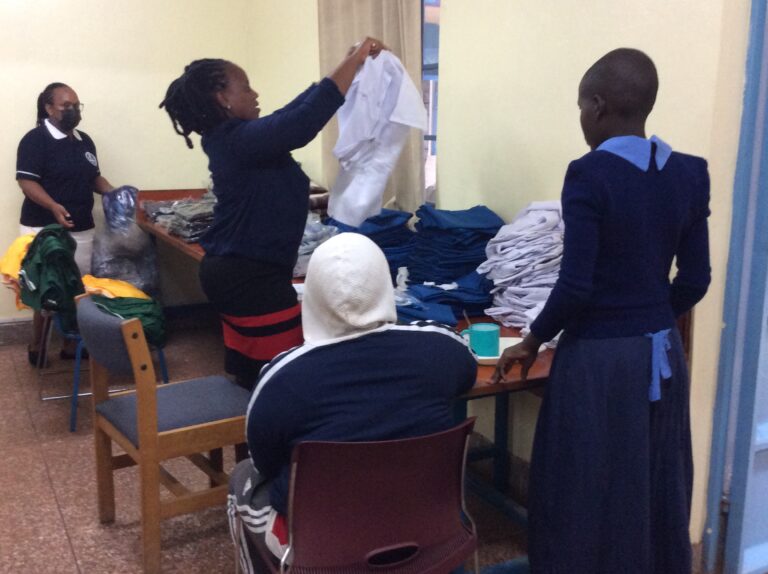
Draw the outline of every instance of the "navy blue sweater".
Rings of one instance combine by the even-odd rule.
[[[247,441],[254,465],[265,479],[274,480],[270,494],[271,504],[280,513],[286,513],[292,448],[301,441],[326,440],[352,442],[393,439],[424,435],[445,430],[454,425],[452,402],[455,397],[468,391],[476,381],[477,364],[465,341],[451,329],[435,324],[406,325],[391,325],[355,338],[319,346],[306,344],[277,357],[262,372],[247,414]]]
[[[562,330],[582,338],[604,338],[640,335],[672,327],[676,317],[693,307],[705,294],[710,281],[707,218],[709,214],[709,179],[706,161],[701,158],[673,152],[660,172],[653,161],[647,173],[613,153],[596,150],[569,164],[562,194],[563,219],[565,224],[564,251],[559,277],[542,312],[531,326],[532,333],[545,342]],[[676,257],[677,270],[673,282],[669,280],[672,263]]]
[[[289,152],[310,142],[344,102],[344,98],[333,81],[326,78],[305,91],[285,107],[267,116],[253,120],[230,119],[202,136],[202,146],[208,156],[217,202],[212,226],[200,241],[206,252],[213,255],[237,255],[264,262],[293,267],[304,230],[308,210],[309,180]]]

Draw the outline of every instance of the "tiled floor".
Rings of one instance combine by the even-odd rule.
[[[39,401],[36,372],[27,364],[25,345],[0,346],[0,447],[4,455],[0,467],[0,573],[38,574],[141,573],[137,474],[135,468],[123,469],[116,474],[117,519],[113,525],[101,525],[97,518],[89,398],[80,398],[77,432],[68,432],[69,401]],[[234,559],[224,512],[222,507],[162,522],[163,572],[205,573],[234,572]],[[166,354],[172,380],[217,373],[220,369],[223,354],[216,325],[206,318],[174,324]],[[481,566],[509,559],[523,552],[525,539],[522,531],[485,504],[470,498],[470,511],[478,522],[481,544]],[[71,391],[71,372],[44,376],[43,387],[46,394],[64,394]],[[182,460],[176,466],[182,476],[195,473]],[[233,463],[229,452],[224,464],[230,467]],[[51,368],[62,366],[62,361],[53,361]]]

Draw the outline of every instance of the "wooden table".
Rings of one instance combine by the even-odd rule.
[[[511,394],[526,391],[541,391],[546,383],[550,370],[555,350],[548,349],[539,353],[538,358],[531,368],[525,381],[521,380],[520,365],[515,365],[507,374],[505,382],[494,384],[489,383],[496,366],[479,365],[476,383],[472,389],[456,401],[454,407],[454,415],[457,420],[464,420],[467,416],[468,401],[489,397],[494,399],[494,426],[492,444],[486,447],[472,449],[468,455],[468,462],[491,458],[493,462],[492,487],[469,472],[466,477],[467,485],[479,496],[494,506],[514,521],[523,525],[527,524],[527,510],[506,497],[509,486],[509,399]],[[501,337],[512,337],[519,336],[519,330],[501,326]],[[492,319],[476,317],[473,322],[492,322]],[[466,328],[466,321],[460,321],[458,329]]]
[[[187,243],[177,236],[170,234],[168,230],[148,219],[141,205],[143,201],[165,201],[192,198],[200,198],[207,190],[202,188],[194,189],[141,190],[138,194],[139,207],[136,216],[138,226],[155,238],[169,245],[175,249],[191,257],[199,263],[202,259],[206,251],[197,243]],[[323,215],[327,206],[327,192],[322,188],[310,187],[310,210]]]
[[[554,351],[547,350],[540,353],[537,360],[531,368],[526,381],[521,380],[519,364],[507,374],[507,381],[496,384],[489,383],[495,366],[479,365],[476,383],[472,389],[455,402],[455,415],[458,420],[466,419],[469,401],[490,397],[494,398],[494,422],[493,441],[491,446],[473,450],[469,455],[469,461],[493,458],[493,488],[489,487],[469,474],[467,478],[469,486],[479,495],[516,521],[526,523],[526,510],[509,500],[504,494],[509,488],[509,398],[511,394],[526,391],[536,391],[542,389],[548,377]],[[203,258],[205,252],[199,244],[185,242],[148,219],[141,207],[141,202],[145,200],[155,201],[202,197],[206,189],[182,189],[178,190],[140,190],[138,198],[140,207],[137,214],[137,224],[156,239],[185,254],[198,262]],[[519,330],[501,326],[501,337],[519,336]],[[488,317],[477,317],[474,322],[491,321]],[[459,331],[466,327],[466,322],[462,320],[458,326]]]

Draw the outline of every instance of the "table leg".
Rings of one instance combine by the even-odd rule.
[[[508,425],[509,417],[509,395],[505,393],[496,394],[495,400],[494,433],[494,444],[496,452],[494,459],[493,479],[495,488],[500,492],[507,492],[509,483],[509,461],[508,438],[509,429]]]

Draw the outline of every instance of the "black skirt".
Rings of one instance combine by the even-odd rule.
[[[221,317],[225,351],[225,371],[234,376],[238,384],[252,390],[262,367],[280,353],[303,343],[300,306],[292,282],[292,268],[259,262],[236,256],[216,256],[206,255],[201,262],[200,278],[203,291]]]
[[[661,401],[649,402],[651,372],[651,340],[644,336],[604,339],[580,339],[563,334],[557,349],[537,425],[531,467],[529,503],[529,553],[532,572],[539,574],[691,574],[689,527],[693,471],[689,411],[689,377],[679,334],[674,328],[669,337],[671,347],[668,354],[672,377],[661,382]]]

